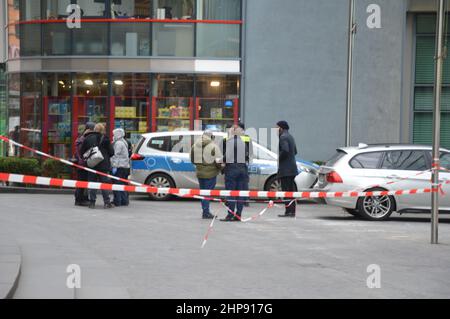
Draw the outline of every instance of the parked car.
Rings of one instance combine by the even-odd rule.
[[[204,133],[200,131],[175,131],[143,134],[135,149],[131,159],[131,180],[156,187],[167,188],[199,188],[198,181],[196,177],[195,166],[191,163],[189,153],[192,145]],[[280,185],[276,177],[277,171],[277,155],[266,148],[253,141],[254,153],[253,162],[249,165],[250,181],[249,185],[251,190],[280,190]],[[299,175],[295,178],[297,190],[310,188],[317,182],[319,166],[306,161],[298,160]],[[149,194],[153,200],[168,200],[172,195],[160,194]],[[214,132],[214,139],[219,146],[227,134],[220,132]],[[217,189],[224,189],[224,175],[219,175],[217,183]]]
[[[372,145],[360,144],[360,147],[353,147],[339,148],[333,157],[320,168],[318,182],[314,187],[316,191],[338,192],[358,190],[359,191],[386,191],[431,188],[431,165],[432,159],[431,154],[432,148],[428,146],[408,145]],[[431,193],[423,194],[392,196],[382,196],[351,198],[325,198],[326,203],[344,208],[348,213],[370,220],[387,220],[393,212],[414,211],[431,211]],[[450,169],[450,150],[441,149],[441,168]],[[450,210],[450,196],[442,196],[440,200],[440,210]],[[450,173],[446,171],[440,171],[440,181],[450,180]],[[450,192],[450,185],[444,183],[443,187],[445,192]]]

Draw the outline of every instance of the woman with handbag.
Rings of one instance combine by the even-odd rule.
[[[101,172],[109,174],[111,170],[110,158],[114,155],[114,150],[111,144],[110,140],[106,134],[106,130],[104,125],[99,123],[95,125],[94,131],[86,134],[80,152],[83,156],[86,162],[88,167]],[[88,181],[91,182],[110,183],[110,179],[104,176],[89,172],[88,173]],[[102,193],[105,209],[113,208],[110,197],[110,192],[102,189]],[[89,190],[89,208],[93,209],[95,206],[97,190]]]

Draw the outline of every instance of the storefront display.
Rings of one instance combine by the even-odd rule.
[[[193,126],[191,125],[193,113],[193,98],[161,97],[154,97],[153,100],[152,114],[153,122],[152,127],[153,131],[173,131],[188,130]]]
[[[47,120],[44,124],[44,134],[43,145],[44,151],[49,152],[54,155],[63,158],[70,158],[72,140],[71,131],[71,121],[70,98],[44,97],[44,116]]]

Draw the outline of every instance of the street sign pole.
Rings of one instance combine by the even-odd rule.
[[[431,238],[431,244],[438,244],[438,234],[439,212],[439,177],[440,155],[440,110],[441,98],[442,80],[443,50],[444,15],[445,13],[444,0],[438,0],[438,6],[437,29],[436,44],[437,42],[436,51],[435,83],[434,94],[433,127],[433,149],[432,151],[433,155],[432,168],[432,186],[433,190],[432,195],[432,202],[431,204],[432,210],[431,225],[432,223]]]
[[[352,104],[352,88],[353,66],[353,57],[354,37],[356,32],[355,13],[355,5],[354,0],[349,0],[349,23],[348,46],[348,59],[347,82],[346,109],[346,130],[345,145],[348,147],[351,143],[351,126]]]

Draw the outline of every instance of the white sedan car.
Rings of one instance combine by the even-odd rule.
[[[358,147],[339,148],[336,153],[319,171],[319,181],[314,187],[316,191],[332,192],[359,191],[386,191],[417,189],[431,188],[431,154],[432,148],[428,146],[408,145],[384,145],[370,146],[362,144]],[[431,193],[410,195],[349,198],[325,198],[326,203],[331,205],[340,206],[352,215],[359,216],[369,220],[387,220],[393,212],[412,211],[430,211],[431,203]],[[445,193],[450,193],[450,184],[445,182],[450,179],[450,150],[441,149],[441,166],[440,179]],[[450,210],[450,195],[440,196],[440,210]]]

